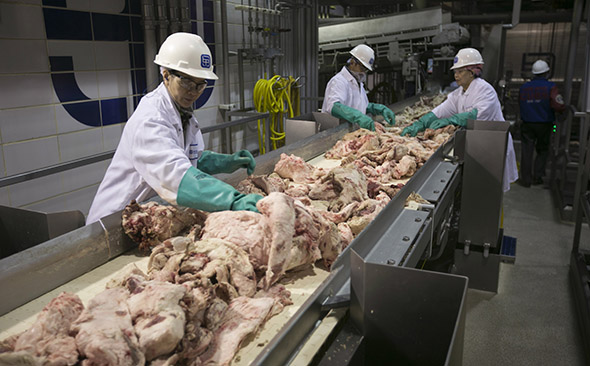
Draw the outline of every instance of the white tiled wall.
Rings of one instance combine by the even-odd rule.
[[[42,0],[0,0],[0,49],[10,50],[10,58],[5,51],[0,59],[0,164],[0,178],[33,170],[116,149],[125,124],[115,120],[109,125],[84,124],[66,110],[68,106],[85,104],[79,102],[95,102],[104,107],[103,100],[116,101],[124,97],[128,116],[134,111],[134,100],[142,91],[134,91],[131,71],[144,67],[134,67],[128,40],[94,40],[60,38],[48,39],[51,29],[45,30],[45,10],[61,10],[58,6],[44,6]],[[0,204],[48,212],[79,210],[86,214],[96,191],[110,161],[108,160],[56,174],[0,188]],[[230,102],[239,105],[239,95],[237,57],[230,57],[230,80],[218,80],[206,104],[194,113],[202,127],[213,126],[223,121],[217,104],[223,103],[223,88],[230,87]],[[120,12],[127,8],[126,0],[66,0],[67,10],[126,16]],[[227,3],[229,27],[229,50],[234,51],[242,47],[242,12],[233,8],[241,1],[235,0]],[[255,122],[248,128],[232,128],[232,149],[246,148],[253,150],[258,148]],[[244,68],[246,107],[252,107],[252,90],[257,79],[260,67],[245,62]],[[214,0],[215,22],[216,73],[222,77],[221,31],[219,19],[219,1]],[[73,90],[57,92],[53,76],[73,73],[75,83]],[[218,151],[222,145],[220,131],[204,135],[208,149]],[[196,6],[198,33],[203,36],[203,0],[191,0]],[[128,0],[137,2],[135,9],[140,9],[140,0]],[[142,44],[143,40],[133,40],[136,46]],[[98,110],[99,115],[103,118],[104,110]],[[139,20],[137,13],[130,17]]]
[[[57,175],[51,175],[24,182],[15,184],[8,187],[12,205],[16,207],[21,207],[44,199],[62,194],[64,192],[62,186],[60,177]]]
[[[92,129],[59,135],[59,142],[61,161],[69,161],[82,158],[88,156],[95,155],[103,151],[102,146],[102,130],[97,128],[96,129]]]
[[[73,59],[74,69],[78,71],[87,71],[96,69],[95,46],[90,42],[71,41],[51,40],[47,40],[47,46],[49,55],[54,56],[71,56]]]
[[[4,187],[0,188],[0,205],[11,206],[9,199],[8,187]]]
[[[45,39],[44,24],[42,10],[39,6],[30,6],[26,4],[14,3],[0,3],[0,14],[2,14],[2,20],[0,23],[0,32],[2,38],[11,39]]]
[[[2,142],[6,143],[32,139],[40,137],[44,137],[56,134],[56,125],[55,106],[50,105],[44,106],[0,110],[0,132],[2,136]]]
[[[80,122],[70,115],[65,109],[63,105],[60,104],[55,106],[55,110],[57,123],[57,130],[59,134],[88,129],[89,127]],[[96,88],[96,83],[94,85]]]
[[[93,186],[70,192],[56,197],[52,197],[42,201],[40,201],[30,205],[23,206],[23,208],[36,211],[45,212],[55,212],[79,210],[85,215],[87,215],[91,202],[87,197],[92,197],[96,194],[97,186]]]
[[[7,51],[10,50],[9,56],[6,52],[5,56],[0,58],[0,69],[5,70],[10,70],[14,73],[37,72],[49,72],[49,64],[47,54],[46,42],[41,40],[0,40],[0,49]]]
[[[100,98],[109,98],[127,95],[132,95],[131,78],[129,70],[122,70],[120,71],[104,71],[98,72],[98,87]]]
[[[116,149],[121,137],[122,131],[124,127],[124,124],[117,124],[115,125],[107,126],[102,128],[103,138],[103,151],[112,151]]]
[[[5,169],[4,160],[4,156],[3,151],[4,150],[0,149],[0,176],[4,176]]]
[[[53,137],[43,138],[13,143],[3,144],[4,157],[6,166],[6,174],[9,176],[49,166],[59,163],[58,138],[54,135]]]
[[[99,81],[101,77],[100,72],[88,71],[83,71],[79,72],[74,72],[74,76],[78,87],[85,96],[90,99],[95,99],[101,97],[99,93],[99,85],[97,85],[97,81]],[[125,80],[128,81],[129,77]],[[129,91],[129,88],[126,89]]]
[[[8,75],[0,75],[0,85],[9,86],[0,88],[0,109],[11,108],[15,108],[29,106],[36,106],[52,104],[57,102],[53,89],[50,76],[47,74],[34,74],[22,75],[24,74]],[[9,72],[7,69],[5,72]]]
[[[107,160],[87,165],[66,171],[56,174],[61,182],[62,191],[67,192],[81,189],[92,185],[101,180],[111,160]]]

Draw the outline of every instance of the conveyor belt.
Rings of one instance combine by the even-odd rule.
[[[134,264],[146,274],[149,256],[137,250],[127,252],[49,292],[27,303],[0,317],[0,340],[28,329],[34,322],[39,312],[54,298],[63,292],[69,292],[77,294],[85,305],[97,294],[105,289],[106,283],[128,264]],[[232,365],[247,365],[251,363],[263,347],[277,334],[280,329],[305,301],[326,278],[330,272],[322,268],[314,266],[309,266],[303,269],[289,272],[282,281],[291,293],[292,305],[288,306],[280,313],[267,321],[254,339],[249,339],[240,349]],[[321,155],[308,162],[314,166],[329,169],[340,165],[340,160],[327,160]]]
[[[406,216],[413,222],[418,222],[409,216],[427,217],[429,213],[410,213],[404,215],[403,203],[410,192],[417,191],[430,179],[440,180],[438,176],[444,169],[448,183],[438,183],[439,198],[444,196],[444,188],[452,182],[456,167],[444,161],[444,153],[442,147],[415,175],[384,210],[388,214],[382,214],[369,226],[373,228],[371,233],[361,233],[362,244],[356,238],[334,265],[332,273],[315,266],[289,273],[282,282],[290,292],[294,304],[285,308],[282,313],[270,319],[263,327],[256,337],[247,339],[231,365],[269,365],[276,364],[277,349],[285,345],[286,333],[297,333],[292,342],[300,343],[310,335],[310,331],[317,328],[318,321],[334,325],[331,316],[337,319],[339,315],[332,312],[330,316],[320,318],[320,305],[346,287],[346,281],[349,276],[349,248],[355,246],[360,253],[366,253],[387,231],[398,218]],[[28,281],[28,289],[42,291],[42,295],[0,317],[0,340],[25,330],[34,322],[37,313],[53,298],[63,291],[75,292],[86,305],[88,300],[103,289],[110,278],[127,264],[134,263],[145,272],[148,258],[135,251],[127,251],[117,256],[109,245],[107,258],[92,259],[97,262],[89,272],[74,277],[63,285],[43,291],[43,287],[52,285]],[[267,154],[258,158],[256,174],[269,174],[282,153],[297,155],[315,166],[329,169],[340,163],[324,159],[322,154],[352,128],[345,124]],[[428,240],[428,235],[417,232],[418,237],[400,248],[399,264],[402,256],[408,265],[413,266],[418,260]],[[124,248],[126,239],[121,237],[121,213],[119,212],[104,219],[101,223],[108,242]],[[222,178],[233,185],[245,178],[245,173],[237,172]],[[296,358],[302,365],[308,362],[305,351]],[[318,341],[308,342],[308,355],[312,357],[314,346]],[[280,357],[287,357],[296,347],[291,344]],[[73,233],[64,236],[94,237],[92,233],[85,234]],[[0,268],[0,282],[7,278]],[[14,271],[9,274],[14,278],[19,278],[18,273]],[[321,332],[316,331],[314,336],[322,338]],[[67,257],[60,266],[67,267]],[[80,230],[98,230],[93,228],[81,228]],[[103,244],[90,243],[90,247]],[[110,255],[116,256],[109,260]]]
[[[0,317],[0,340],[24,331],[33,324],[39,312],[54,298],[63,292],[76,293],[85,305],[94,296],[105,289],[106,283],[112,278],[125,266],[132,263],[146,273],[149,256],[137,250],[131,250],[76,278],[15,309]],[[261,348],[266,345],[327,277],[330,272],[322,268],[314,266],[309,266],[303,269],[289,272],[281,282],[291,293],[292,305],[288,306],[279,314],[268,320],[254,339],[248,339],[237,354],[232,365],[249,365],[260,352]],[[340,165],[340,160],[328,160],[320,155],[308,162],[314,166],[329,169]]]
[[[112,278],[124,267],[129,264],[134,264],[146,274],[149,256],[137,250],[132,250],[113,259],[102,265],[35,299],[0,317],[0,340],[28,329],[34,322],[39,312],[54,298],[63,292],[69,292],[77,294],[85,305],[89,300],[104,289],[107,282]],[[309,266],[303,269],[289,272],[281,282],[291,293],[292,305],[288,306],[279,314],[269,319],[258,333],[255,338],[248,340],[240,349],[232,365],[249,365],[258,355],[261,349],[278,333],[280,329],[293,315],[327,277],[330,272],[317,266]],[[308,161],[311,165],[329,170],[340,165],[340,160],[326,160],[322,154],[315,158]],[[406,183],[410,178],[396,181],[396,183]],[[305,356],[305,352],[300,358],[300,362]],[[307,353],[312,357],[312,352]]]
[[[131,263],[135,264],[146,273],[149,257],[138,251],[132,251],[122,255],[71,281],[0,317],[0,340],[28,329],[34,322],[39,312],[54,298],[63,292],[69,292],[77,294],[86,306],[89,300],[104,289],[107,282],[112,278],[125,266]],[[268,320],[254,338],[247,339],[237,354],[232,365],[249,365],[258,355],[263,347],[277,334],[280,329],[310,296],[320,283],[324,281],[330,272],[320,268],[310,266],[302,270],[289,273],[282,282],[291,293],[292,305],[288,306],[279,314]]]

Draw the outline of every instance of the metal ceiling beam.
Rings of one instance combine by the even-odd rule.
[[[488,14],[466,15],[452,15],[452,22],[457,22],[461,24],[508,24],[512,22],[512,13],[500,13],[496,14]],[[570,10],[548,13],[532,12],[523,12],[520,14],[519,23],[539,23],[562,22],[570,22],[572,18],[572,11]]]

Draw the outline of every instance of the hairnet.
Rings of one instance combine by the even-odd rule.
[[[469,65],[464,67],[468,70],[469,70],[477,77],[481,76],[481,75],[483,68],[483,64],[478,64],[474,65]]]

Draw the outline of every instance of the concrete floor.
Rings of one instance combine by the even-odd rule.
[[[516,262],[512,264],[501,263],[498,293],[468,289],[465,331],[463,365],[470,366],[501,365],[505,366],[514,365],[560,365],[577,366],[588,365],[584,357],[578,321],[569,278],[569,266],[574,230],[573,224],[560,222],[551,197],[550,190],[542,186],[527,188],[512,183],[511,190],[504,195],[504,234],[517,238]],[[583,225],[581,247],[588,249],[590,241],[588,227]]]

